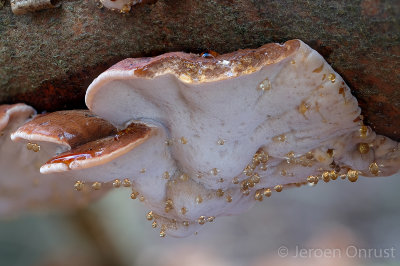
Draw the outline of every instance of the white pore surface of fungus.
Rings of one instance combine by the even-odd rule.
[[[375,134],[371,129],[363,124],[357,102],[343,80],[325,61],[318,53],[299,40],[293,40],[282,44],[269,44],[254,50],[241,50],[227,55],[201,57],[197,55],[181,53],[170,53],[152,58],[127,59],[115,65],[95,79],[87,90],[86,103],[92,112],[110,122],[124,133],[124,140],[110,136],[102,139],[95,145],[81,146],[66,153],[41,167],[41,173],[64,176],[68,180],[75,176],[85,182],[112,183],[118,187],[125,178],[133,186],[132,198],[140,197],[151,210],[146,217],[160,230],[160,235],[184,236],[193,232],[207,222],[213,221],[217,216],[241,213],[254,203],[290,187],[346,178],[353,183],[361,176],[390,176],[400,169],[400,154],[399,143]],[[102,151],[98,155],[72,160],[70,154],[88,154],[93,147]]]

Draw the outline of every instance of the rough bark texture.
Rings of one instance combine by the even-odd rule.
[[[20,16],[11,13],[9,2],[0,1],[0,103],[25,102],[40,110],[50,111],[71,108],[84,107],[84,93],[89,83],[100,73],[118,61],[127,57],[151,56],[171,51],[202,52],[210,49],[222,53],[229,52],[242,48],[255,48],[269,42],[283,42],[290,39],[300,38],[321,53],[326,59],[345,79],[358,99],[367,123],[380,133],[400,141],[400,0],[346,0],[330,1],[314,0],[216,0],[212,1],[194,0],[159,0],[155,4],[135,6],[131,12],[123,15],[100,8],[94,1],[62,1],[61,7]]]

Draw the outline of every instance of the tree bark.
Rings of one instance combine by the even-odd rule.
[[[11,11],[9,2],[0,1],[0,103],[25,102],[40,110],[50,111],[63,109],[84,108],[84,94],[87,87],[94,78],[113,64],[127,57],[152,56],[171,51],[182,51],[200,53],[207,50],[213,50],[219,53],[231,52],[243,48],[255,48],[270,42],[283,42],[290,39],[301,39],[322,54],[338,73],[342,75],[359,101],[366,122],[378,132],[400,141],[400,0],[340,0],[336,1],[310,0],[160,0],[153,4],[143,4],[136,6],[126,15],[99,8],[99,4],[91,0],[82,1],[62,1],[61,7],[19,16],[14,15]]]

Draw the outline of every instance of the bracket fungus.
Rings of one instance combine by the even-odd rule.
[[[299,40],[292,40],[282,44],[268,44],[253,50],[241,50],[229,54],[204,57],[198,55],[175,52],[151,58],[126,59],[113,66],[93,81],[86,92],[86,103],[91,112],[111,123],[118,131],[111,130],[70,146],[61,143],[55,138],[43,138],[32,128],[38,128],[42,135],[54,135],[54,128],[69,131],[70,124],[59,119],[49,124],[42,122],[55,114],[35,118],[16,131],[12,136],[13,140],[32,141],[62,145],[64,149],[40,168],[41,173],[56,176],[59,181],[75,179],[81,182],[102,182],[119,187],[124,184],[132,189],[131,199],[140,198],[151,210],[146,216],[160,231],[160,235],[184,236],[192,233],[207,222],[212,222],[217,216],[241,213],[256,202],[286,188],[308,184],[315,185],[319,180],[327,182],[341,178],[354,182],[361,176],[389,176],[400,170],[400,152],[399,143],[375,134],[362,120],[357,102],[343,80],[318,53]]]
[[[32,141],[25,143],[13,143],[10,138],[10,134],[16,130],[23,124],[31,119],[36,113],[33,108],[24,104],[16,104],[12,105],[0,105],[0,145],[1,149],[0,158],[0,216],[16,215],[22,211],[30,209],[43,209],[56,206],[66,209],[83,206],[92,200],[104,194],[108,185],[104,185],[103,191],[94,191],[81,187],[82,193],[72,190],[75,181],[68,179],[61,179],[54,175],[41,175],[39,171],[40,166],[48,160],[49,156],[54,156],[58,151],[59,147],[68,145],[66,142],[61,145],[39,145],[36,139],[45,138],[49,136],[37,134],[36,137],[26,137]],[[74,110],[74,118],[78,112]],[[45,128],[45,122],[40,125]],[[114,127],[107,123],[109,127],[114,129]],[[67,134],[64,127],[63,130],[64,134]],[[85,127],[85,131],[91,130]],[[52,131],[56,130],[53,126]]]
[[[114,11],[118,11],[122,13],[126,13],[130,11],[132,6],[139,4],[152,3],[157,2],[154,0],[99,0],[102,6],[103,6]]]

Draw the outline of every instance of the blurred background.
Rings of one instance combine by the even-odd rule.
[[[158,230],[151,227],[145,216],[148,210],[137,200],[130,200],[130,190],[115,189],[104,198],[84,209],[70,213],[32,213],[0,222],[0,265],[36,265],[40,266],[55,265],[149,265],[162,266],[183,265],[187,266],[202,265],[212,266],[239,265],[259,266],[268,265],[345,265],[400,265],[400,174],[386,178],[360,178],[355,184],[345,180],[336,180],[326,184],[321,182],[316,186],[290,189],[274,194],[245,213],[239,216],[217,218],[214,223],[207,223],[198,234],[182,239],[175,239],[171,237],[160,238]]]

